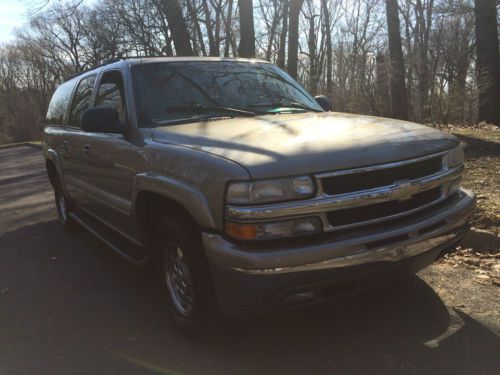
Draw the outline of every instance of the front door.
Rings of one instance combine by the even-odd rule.
[[[122,134],[95,132],[84,134],[83,144],[86,192],[87,197],[85,207],[87,211],[122,232],[127,232],[131,221],[132,188],[134,172],[130,167],[130,151],[132,147]],[[117,109],[121,122],[125,124],[127,120],[126,102],[124,94],[122,74],[116,69],[103,73],[96,92],[94,107],[105,107]]]

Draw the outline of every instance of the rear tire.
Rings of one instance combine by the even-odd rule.
[[[70,210],[71,205],[69,201],[65,195],[59,183],[56,183],[54,187],[54,193],[57,211],[59,220],[64,230],[72,230],[74,227],[74,223],[70,217],[71,209]]]
[[[161,219],[158,226],[154,247],[156,260],[157,278],[159,282],[161,297],[166,303],[170,318],[176,328],[188,335],[198,334],[207,327],[208,319],[214,316],[215,304],[212,282],[207,261],[205,257],[198,228],[187,218],[178,214],[175,218],[169,216]]]

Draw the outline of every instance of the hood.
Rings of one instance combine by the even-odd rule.
[[[268,115],[253,117],[239,117],[228,119],[216,119],[202,122],[154,128],[153,139],[158,142],[175,144],[215,154],[238,163],[246,168],[253,178],[262,178],[305,174],[361,167],[403,160],[436,153],[455,147],[459,142],[455,137],[429,127],[399,120],[341,113],[326,112],[322,113],[311,113]]]

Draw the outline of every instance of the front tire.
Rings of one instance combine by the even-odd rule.
[[[57,183],[54,188],[54,193],[57,211],[59,220],[64,230],[70,230],[74,228],[74,223],[71,219],[70,214],[71,210],[70,209],[70,203],[63,191],[59,183]]]
[[[188,219],[179,214],[178,218],[165,217],[160,220],[155,241],[155,251],[157,271],[157,276],[160,286],[161,297],[166,303],[169,315],[175,327],[186,334],[194,334],[205,328],[208,319],[214,311],[214,297],[213,288],[207,261],[205,257],[198,228]]]

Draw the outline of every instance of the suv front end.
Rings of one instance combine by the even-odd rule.
[[[445,249],[459,242],[467,231],[467,221],[476,206],[474,193],[459,187],[463,171],[463,150],[461,145],[451,150],[412,159],[366,167],[265,180],[230,182],[226,189],[224,234],[203,233],[203,241],[220,304],[227,312],[238,315],[270,312],[320,302],[382,283],[404,274],[416,272],[431,263]]]

